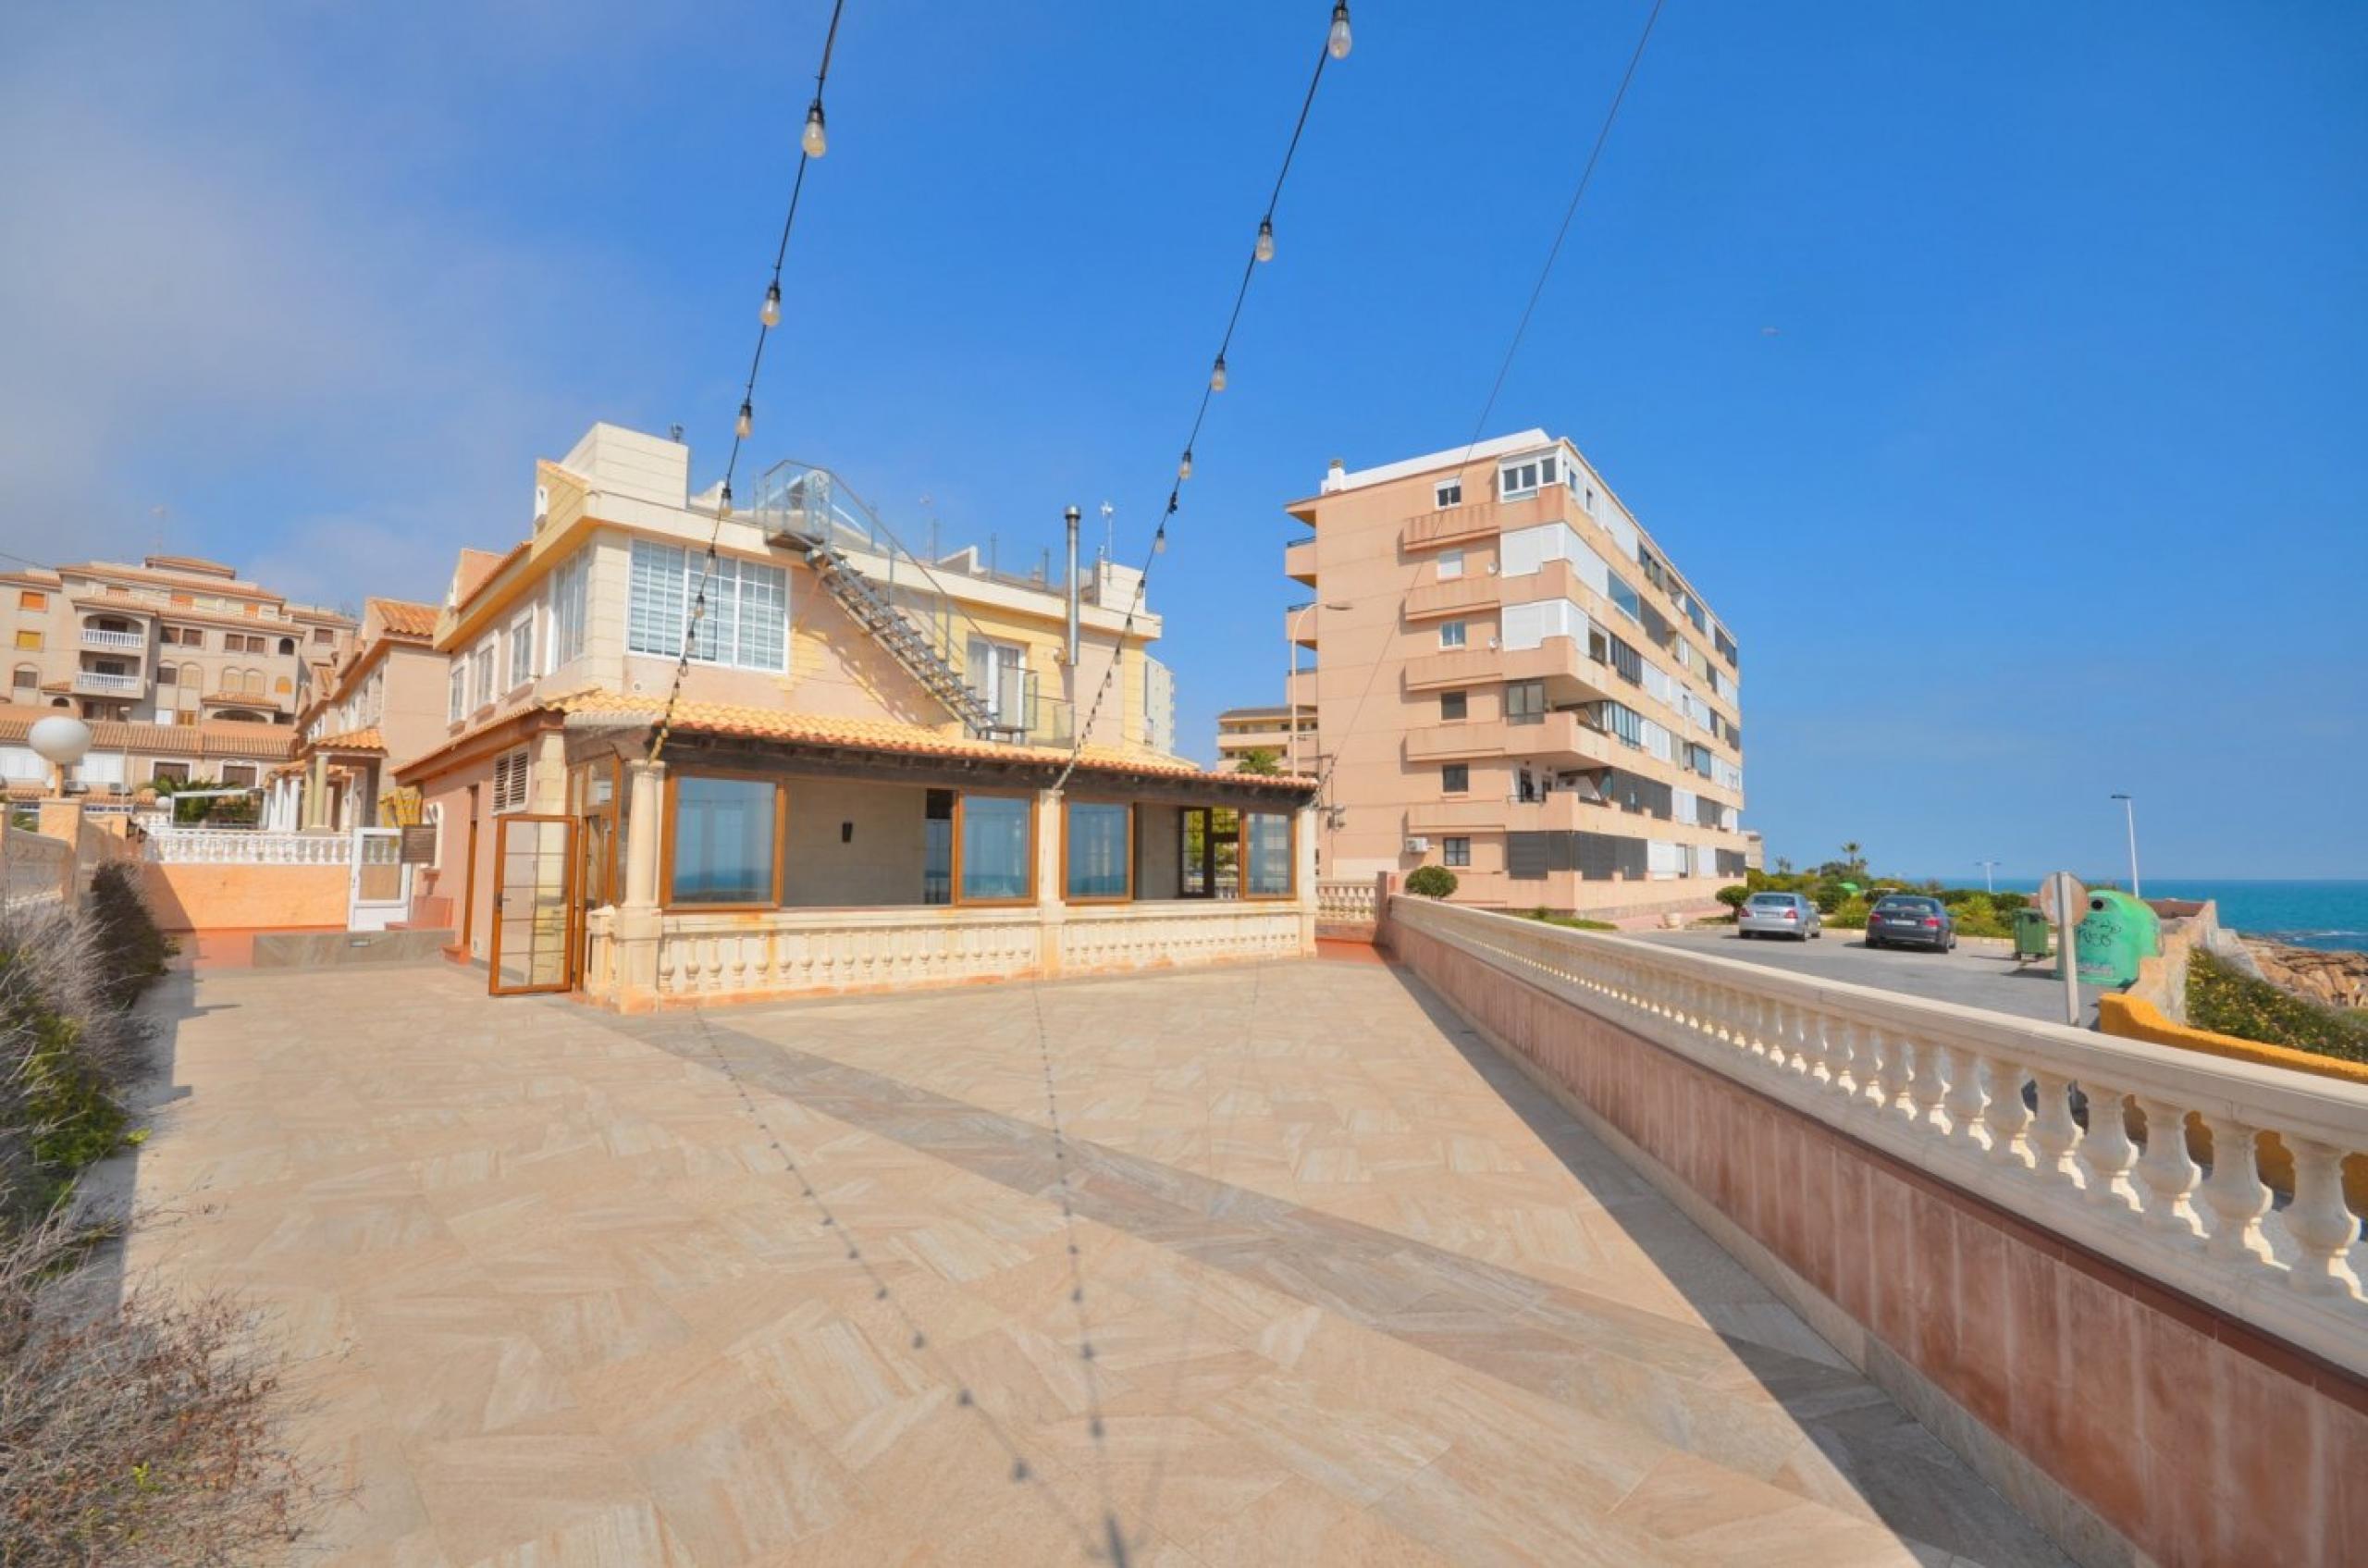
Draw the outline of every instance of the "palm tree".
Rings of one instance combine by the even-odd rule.
[[[1840,846],[1847,864],[1854,873],[1864,876],[1866,869],[1862,845],[1856,841],[1846,841]]]

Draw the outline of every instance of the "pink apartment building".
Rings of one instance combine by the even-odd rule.
[[[447,702],[449,661],[433,647],[439,610],[435,605],[376,597],[365,599],[359,635],[344,658],[310,666],[300,692],[299,739],[292,762],[274,774],[265,800],[265,824],[284,830],[347,829],[383,824],[382,803],[393,787],[392,771],[440,746],[449,738]]]
[[[1289,768],[1331,774],[1321,806],[1320,862],[1326,878],[1359,879],[1437,863],[1456,871],[1459,903],[1633,916],[1701,906],[1745,866],[1736,640],[1571,443],[1538,429],[1351,473],[1335,462],[1317,493],[1286,508],[1313,532],[1286,545],[1285,572],[1314,596],[1286,612],[1286,639],[1316,661],[1293,673],[1284,708],[1267,710]]]

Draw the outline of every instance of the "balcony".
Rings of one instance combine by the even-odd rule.
[[[1291,542],[1286,546],[1284,568],[1285,574],[1292,580],[1311,587],[1316,586],[1316,541],[1313,538]]]
[[[1495,502],[1480,502],[1437,510],[1409,518],[1400,533],[1400,546],[1407,550],[1424,550],[1492,537],[1500,530],[1499,513],[1503,509]]]
[[[1550,712],[1536,723],[1482,721],[1432,725],[1408,732],[1404,753],[1410,760],[1435,760],[1506,756],[1533,759],[1563,768],[1576,763],[1601,765],[1613,763],[1615,742],[1586,726],[1575,712]]]
[[[1446,650],[1408,660],[1404,667],[1403,684],[1408,691],[1455,686],[1500,679],[1503,656],[1496,648],[1468,648]]]
[[[84,648],[112,652],[118,651],[139,653],[144,652],[147,645],[146,635],[141,632],[110,630],[85,626],[80,631],[80,644]]]
[[[76,671],[73,677],[72,688],[77,694],[104,697],[138,697],[145,691],[147,683],[145,675],[116,674],[89,671]]]
[[[1403,601],[1403,614],[1409,622],[1422,621],[1498,605],[1501,598],[1501,579],[1484,574],[1469,574],[1464,576],[1424,585],[1408,591]]]

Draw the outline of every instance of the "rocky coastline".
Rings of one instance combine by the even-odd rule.
[[[2307,999],[2341,1008],[2368,1009],[2368,951],[2308,948],[2248,935],[2239,939],[2265,980]]]

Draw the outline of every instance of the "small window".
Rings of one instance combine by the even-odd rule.
[[[35,590],[19,590],[19,610],[25,611],[41,611],[48,609],[48,599],[45,592]]]
[[[514,688],[533,679],[535,637],[534,633],[534,619],[531,614],[514,622],[510,631],[509,652],[509,685]]]
[[[18,690],[27,690],[36,688],[39,684],[39,671],[35,666],[20,665],[15,668],[13,675],[13,687]],[[168,674],[169,671],[160,671],[160,675]]]
[[[1440,697],[1440,717],[1443,722],[1462,722],[1468,718],[1468,693],[1460,690],[1442,693]]]
[[[190,778],[190,765],[184,762],[158,760],[154,765],[152,779],[167,780],[177,783],[187,783]]]
[[[1435,505],[1440,510],[1460,505],[1462,499],[1462,489],[1461,478],[1441,482],[1435,486]]]
[[[1443,648],[1462,648],[1467,645],[1467,623],[1461,620],[1443,622],[1439,629],[1439,646]]]
[[[257,770],[253,764],[227,764],[222,768],[221,782],[225,787],[253,788],[257,783]]]
[[[1453,548],[1440,552],[1437,558],[1437,580],[1445,581],[1458,579],[1464,574],[1465,551],[1461,548]]]
[[[467,711],[467,669],[465,663],[457,661],[450,666],[448,680],[448,722],[459,722]]]
[[[498,755],[495,759],[491,796],[492,809],[498,812],[524,809],[528,798],[529,756],[527,748],[522,747],[512,751]]]
[[[777,903],[779,802],[777,785],[771,780],[684,774],[675,778],[671,859],[668,881],[669,903],[675,905],[771,905]]]
[[[16,646],[18,650],[38,651],[43,647],[42,633],[36,630],[19,629],[16,635]]]
[[[1471,839],[1467,836],[1448,836],[1443,839],[1443,863],[1449,868],[1468,868],[1471,864]]]
[[[1449,763],[1443,765],[1441,772],[1441,787],[1443,793],[1458,795],[1469,793],[1469,765],[1464,763]]]
[[[1131,809],[1123,804],[1079,801],[1067,806],[1065,858],[1066,861],[1066,896],[1072,901],[1125,900],[1130,894]]]
[[[297,650],[296,640],[290,637],[284,637],[279,640],[278,652],[284,656],[292,656]]]
[[[1505,691],[1505,713],[1508,722],[1515,724],[1535,724],[1543,722],[1546,710],[1545,687],[1542,679],[1508,683]]]
[[[963,902],[1011,903],[1026,901],[1032,895],[1033,802],[1027,797],[963,794],[958,804],[959,899]]]
[[[334,641],[334,630],[327,627],[315,627],[312,634],[312,641],[316,644],[327,645]]]
[[[1498,477],[1499,498],[1503,500],[1518,499],[1535,494],[1540,485],[1543,469],[1540,459],[1535,456],[1500,463]]]
[[[1244,810],[1240,817],[1240,855],[1243,870],[1243,896],[1247,898],[1287,898],[1293,893],[1293,826],[1291,817],[1281,813]]]

